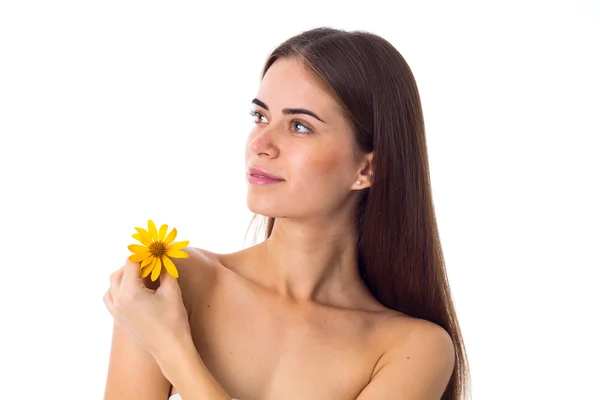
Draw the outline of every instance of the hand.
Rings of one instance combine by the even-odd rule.
[[[151,354],[160,366],[163,356],[167,356],[172,346],[179,342],[191,339],[191,333],[187,312],[184,306],[180,289],[178,282],[164,270],[160,277],[160,286],[155,290],[147,288],[140,276],[140,263],[134,263],[128,260],[125,265],[111,274],[110,279],[110,287],[103,299],[106,306],[118,326],[130,334],[139,345]]]

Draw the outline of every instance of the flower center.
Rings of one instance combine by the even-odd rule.
[[[153,256],[159,258],[163,256],[166,252],[166,247],[162,241],[152,242],[149,248],[150,251]]]

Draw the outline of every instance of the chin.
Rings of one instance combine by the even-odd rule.
[[[247,200],[247,207],[252,213],[264,215],[270,215],[274,208],[270,201],[269,201],[262,196],[256,196],[248,193]]]
[[[285,216],[287,210],[284,210],[281,206],[274,204],[263,197],[264,198],[253,198],[253,196],[248,196],[247,201],[247,206],[249,210],[253,213],[269,217],[277,218],[281,218]],[[261,195],[256,197],[262,197]]]
[[[276,207],[270,207],[266,205],[258,205],[254,203],[248,202],[247,204],[248,208],[252,213],[261,215],[269,217],[277,217]]]

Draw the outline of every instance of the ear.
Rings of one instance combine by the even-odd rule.
[[[375,153],[371,152],[364,155],[359,162],[359,169],[357,173],[353,183],[352,188],[357,190],[361,190],[372,186],[373,182],[373,164],[374,154]]]

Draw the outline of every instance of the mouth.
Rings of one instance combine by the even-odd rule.
[[[248,173],[250,177],[253,177],[262,179],[266,179],[276,181],[283,181],[284,179],[272,174],[271,174],[264,170],[256,168],[249,168]]]
[[[264,170],[256,168],[249,168],[248,173],[248,182],[251,184],[256,184],[260,185],[267,184],[279,183],[284,181],[284,179],[269,173]]]

